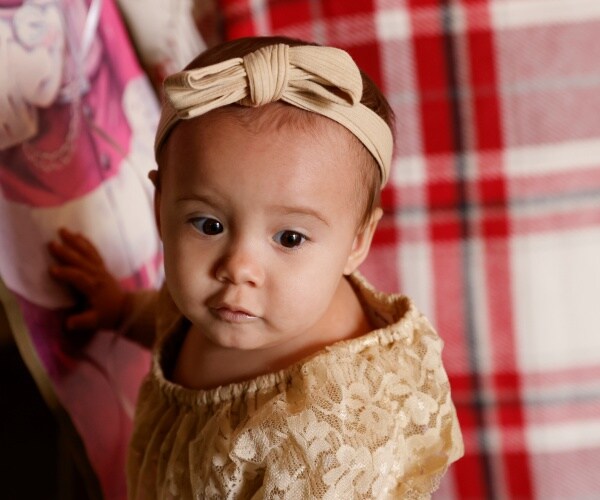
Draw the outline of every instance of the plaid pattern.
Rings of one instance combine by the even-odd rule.
[[[356,0],[220,0],[226,38],[260,34],[283,34],[346,48],[384,90],[397,114],[397,148],[392,180],[382,196],[386,214],[363,272],[382,289],[402,291],[412,297],[438,328],[446,342],[444,357],[465,440],[466,456],[449,471],[436,498],[584,499],[600,497],[600,305],[600,99],[600,3],[596,0]]]

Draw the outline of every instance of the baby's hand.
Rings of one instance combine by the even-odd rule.
[[[60,242],[50,242],[48,246],[49,251],[58,263],[51,266],[49,272],[54,279],[68,286],[75,295],[84,299],[84,307],[82,311],[71,314],[67,319],[66,326],[68,330],[79,331],[93,331],[101,329],[118,329],[125,316],[128,303],[128,296],[114,276],[106,268],[104,262],[96,248],[88,239],[81,235],[64,229],[59,230]]]

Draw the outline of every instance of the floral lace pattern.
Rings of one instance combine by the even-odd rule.
[[[192,391],[168,382],[162,373],[170,335],[163,338],[155,354],[153,370],[145,382],[140,397],[129,461],[129,485],[131,498],[344,498],[429,498],[450,463],[463,455],[462,441],[446,375],[441,362],[441,341],[428,322],[406,297],[376,293],[359,277],[352,278],[374,321],[383,327],[362,337],[338,343],[281,372],[262,376],[250,381],[206,391]]]

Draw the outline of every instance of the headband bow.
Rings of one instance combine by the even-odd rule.
[[[236,103],[246,106],[256,107],[280,100],[299,108],[320,114],[341,124],[357,137],[371,153],[379,165],[383,185],[387,182],[391,160],[393,140],[391,130],[382,118],[360,102],[362,94],[362,78],[358,68],[350,56],[342,50],[330,47],[310,46],[288,46],[283,43],[260,48],[242,58],[233,58],[210,66],[179,72],[167,78],[164,83],[165,99],[155,141],[155,149],[157,153],[168,133],[179,120],[197,117],[214,109]]]

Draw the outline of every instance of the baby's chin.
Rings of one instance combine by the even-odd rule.
[[[276,339],[262,331],[259,318],[236,322],[230,322],[222,320],[211,321],[208,326],[206,323],[196,324],[194,329],[208,341],[216,347],[229,350],[250,351],[258,351],[267,350],[277,346],[281,341]]]

